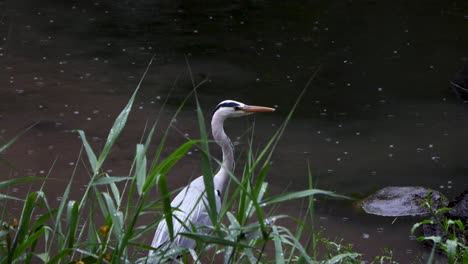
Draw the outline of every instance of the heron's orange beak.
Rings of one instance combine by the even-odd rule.
[[[252,106],[248,105],[246,106],[241,108],[242,111],[250,113],[265,112],[272,112],[276,110],[274,108],[259,106]]]

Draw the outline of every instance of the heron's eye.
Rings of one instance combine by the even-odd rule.
[[[235,106],[234,109],[235,111],[239,111],[240,109],[240,107],[239,106]]]

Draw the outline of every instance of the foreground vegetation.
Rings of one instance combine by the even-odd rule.
[[[468,222],[464,222],[460,219],[451,219],[446,213],[451,210],[451,208],[443,207],[436,210],[431,204],[431,200],[430,195],[428,195],[423,205],[425,207],[429,209],[431,217],[415,224],[411,230],[411,233],[415,233],[416,229],[425,227],[429,229],[434,230],[434,234],[428,234],[417,237],[418,241],[428,242],[432,245],[433,249],[430,256],[429,255],[428,263],[433,263],[434,255],[437,249],[447,255],[447,260],[449,264],[454,264],[459,263],[468,264],[468,244],[466,238],[467,237],[466,230],[468,227]]]
[[[158,263],[166,261],[175,255],[183,255],[175,262],[232,263],[361,263],[361,255],[353,252],[351,248],[326,239],[314,231],[313,218],[313,196],[318,195],[346,198],[333,193],[313,188],[312,179],[309,171],[309,188],[301,191],[273,196],[268,195],[267,176],[271,157],[294,110],[290,114],[261,151],[253,151],[251,137],[242,176],[232,178],[229,188],[230,200],[225,197],[220,213],[216,214],[213,190],[208,188],[207,195],[212,219],[218,219],[211,234],[203,235],[194,231],[183,235],[194,239],[198,245],[196,250],[175,248],[158,254],[152,259],[147,258],[150,241],[144,238],[151,237],[160,221],[166,221],[171,228],[172,212],[178,209],[170,207],[170,197],[177,191],[169,192],[167,185],[167,175],[182,157],[194,146],[201,150],[203,175],[208,186],[212,185],[212,163],[215,167],[221,163],[209,154],[207,133],[202,112],[197,102],[197,114],[200,127],[200,139],[189,140],[166,157],[162,156],[170,126],[159,142],[153,142],[153,135],[158,124],[157,119],[142,142],[135,144],[135,155],[128,175],[119,177],[103,172],[102,167],[127,120],[140,85],[138,86],[128,103],[116,119],[110,131],[105,145],[98,155],[89,143],[83,130],[73,131],[81,137],[85,154],[80,157],[91,175],[84,194],[78,201],[70,197],[75,175],[71,175],[58,206],[53,207],[47,194],[43,192],[43,186],[48,182],[47,178],[31,177],[17,178],[0,182],[0,189],[3,194],[13,185],[42,181],[42,187],[27,194],[25,198],[1,194],[0,199],[2,229],[0,233],[0,263]],[[301,218],[273,214],[271,209],[290,199],[306,199],[308,208]],[[23,208],[20,216],[16,218],[8,213],[8,202],[21,202]],[[391,252],[382,257],[376,257],[375,263],[392,263]],[[296,223],[297,228],[292,230],[279,223],[287,219]],[[149,146],[157,146],[156,153],[151,159],[147,158]],[[13,138],[0,147],[0,153],[9,147],[17,138]],[[146,215],[155,220],[142,223]],[[174,117],[183,108],[184,100]]]

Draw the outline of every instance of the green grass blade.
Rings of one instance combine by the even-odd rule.
[[[437,245],[437,243],[433,243],[433,248],[432,246],[431,252],[427,260],[426,264],[432,264],[434,263],[434,259]]]
[[[38,123],[34,123],[34,124],[28,127],[22,131],[14,137],[5,143],[1,146],[0,147],[0,153],[4,152],[7,148],[11,146],[16,140],[33,127]]]
[[[468,264],[468,246],[465,246],[464,250],[463,251],[463,259],[462,263],[464,264]]]
[[[359,257],[361,255],[357,253],[344,253],[337,255],[333,257],[325,263],[328,264],[342,263],[342,261],[346,261],[347,258],[348,259],[353,259],[353,260]],[[348,262],[344,262],[346,263]]]
[[[31,229],[34,230],[38,229],[46,223],[52,216],[56,215],[58,210],[57,209],[53,209],[44,214],[35,221],[34,224]]]
[[[19,198],[3,194],[0,194],[0,200],[11,200],[20,201],[24,201],[24,200]]]
[[[421,226],[427,224],[434,224],[434,222],[433,221],[429,219],[426,219],[422,221],[414,224],[411,229],[411,234],[414,234],[415,230]]]
[[[282,245],[282,238],[278,231],[277,227],[274,224],[272,227],[272,236],[274,244],[275,250],[275,259],[277,264],[284,264],[285,262],[283,250]]]
[[[165,219],[169,233],[170,240],[172,241],[174,237],[173,222],[172,211],[170,197],[167,186],[166,178],[164,174],[163,175],[162,173],[158,179],[159,187],[163,204],[163,210]]]
[[[136,166],[135,175],[137,190],[139,195],[141,196],[143,192],[143,188],[145,184],[146,178],[146,174],[147,160],[145,154],[145,149],[144,145],[140,144],[137,145],[136,156]]]
[[[154,184],[154,179],[159,175],[166,175],[177,162],[186,155],[186,154],[192,146],[201,141],[197,140],[190,140],[182,145],[176,150],[170,154],[167,158],[162,161],[155,168],[150,171],[146,180],[145,185],[142,192],[147,192]]]
[[[267,182],[263,182],[261,185],[261,188],[260,188],[258,193],[254,194],[256,195],[255,198],[257,204],[260,203],[261,203],[261,201],[268,188],[268,184]],[[246,212],[247,212],[247,217],[249,218],[253,216],[254,210],[254,206],[253,202],[250,202]]]
[[[79,214],[78,209],[79,209],[78,204],[76,201],[69,201],[67,207],[66,221],[68,234],[67,233],[68,241],[68,248],[73,248],[75,241],[75,236],[78,225],[78,217],[79,219],[78,212]]]
[[[76,130],[73,132],[77,132],[79,134],[86,152],[88,157],[88,158],[91,168],[95,169],[97,164],[97,159],[95,154],[88,142],[85,134],[84,131],[80,130]]]
[[[26,183],[34,181],[42,181],[46,179],[47,178],[42,177],[38,177],[30,176],[32,177],[28,177],[16,178],[0,182],[0,189],[3,188],[4,188],[17,184],[22,183]]]
[[[119,212],[115,206],[114,202],[108,192],[103,192],[102,195],[107,206],[110,218],[112,219],[112,229],[114,233],[117,240],[120,240],[122,236],[123,221],[121,212]]]
[[[62,221],[63,213],[66,209],[66,205],[70,194],[71,189],[73,185],[73,181],[76,174],[77,165],[75,165],[73,172],[64,192],[62,198],[58,207],[57,214],[55,220],[54,230],[53,237],[58,236],[57,240],[56,245],[49,245],[48,251],[51,252],[53,246],[57,246],[59,248],[66,248],[65,239],[62,228]],[[81,148],[77,158],[76,164],[78,164],[78,161],[81,159],[83,148]],[[81,201],[83,204],[87,200],[85,195]],[[81,209],[81,203],[80,206]]]
[[[115,120],[113,125],[109,132],[105,145],[97,161],[96,165],[93,169],[94,173],[97,173],[101,167],[103,163],[107,157],[111,149],[124,127],[126,123],[133,104],[137,93],[143,81],[146,76],[151,65],[153,61],[154,57],[152,57],[147,66],[135,90],[127,104]]]
[[[190,238],[201,243],[214,244],[226,246],[241,247],[249,248],[252,246],[238,242],[236,242],[213,236],[196,233],[181,232],[179,235]]]
[[[457,239],[448,239],[446,240],[447,252],[448,260],[449,264],[453,264],[457,263],[457,247],[458,249]]]
[[[43,226],[33,232],[32,234],[27,237],[27,239],[22,242],[15,250],[15,258],[16,258],[22,255],[28,248],[33,246],[39,238],[40,237],[45,233],[45,229]]]
[[[87,236],[87,241],[85,249],[90,252],[95,252],[97,249],[97,247],[99,239],[98,235],[99,235],[95,228],[95,211],[98,211],[94,209],[96,208],[95,204],[91,203],[90,206],[90,211],[88,219],[89,219],[88,229]]]
[[[100,185],[107,185],[113,183],[129,180],[134,179],[131,177],[127,177],[123,176],[119,177],[113,176],[113,177],[105,175],[107,176],[103,177],[102,177],[96,180],[91,184],[95,186]]]
[[[67,249],[62,249],[53,257],[46,263],[49,264],[53,264],[58,263],[63,260],[65,257],[73,252],[73,249],[65,248]]]
[[[205,191],[208,202],[209,207],[207,208],[208,214],[213,224],[217,223],[217,213],[215,193],[214,192],[213,173],[211,169],[210,157],[208,145],[208,139],[206,131],[206,127],[205,122],[201,108],[197,97],[196,96],[197,109],[197,113],[198,121],[200,129],[201,142],[200,146],[202,155],[201,154],[202,162],[202,171],[205,188]]]
[[[307,197],[312,195],[316,195],[320,194],[338,198],[348,199],[352,199],[351,198],[344,196],[333,193],[335,192],[321,190],[319,189],[312,189],[310,190],[306,190],[283,194],[268,198],[263,201],[262,202],[262,206],[273,205],[271,204],[279,203],[285,201],[302,198]]]
[[[29,230],[30,223],[33,212],[34,206],[38,197],[38,192],[31,192],[28,196],[24,204],[19,223],[17,232],[15,236],[9,256],[9,260],[10,262],[18,256],[22,252],[16,251],[17,247],[25,242],[25,238]]]

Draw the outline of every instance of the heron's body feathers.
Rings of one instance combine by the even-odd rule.
[[[197,232],[202,233],[206,233],[209,231],[209,227],[213,225],[207,212],[205,204],[208,206],[208,201],[206,200],[205,187],[203,177],[202,175],[191,182],[190,184],[180,191],[171,203],[171,207],[174,208],[172,220],[173,223],[174,239],[171,244],[167,222],[163,219],[158,226],[151,245],[154,248],[162,248],[166,249],[174,247],[195,248],[195,241],[191,239],[178,235],[178,233],[191,232],[191,226],[192,224],[197,227]],[[216,198],[216,207],[218,214],[221,206],[221,198],[215,190]]]

